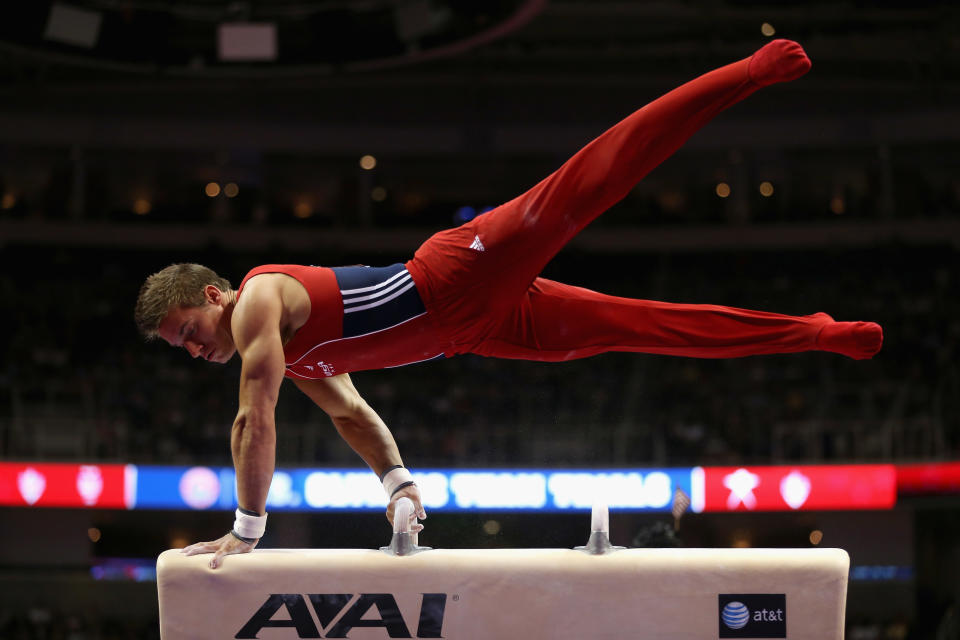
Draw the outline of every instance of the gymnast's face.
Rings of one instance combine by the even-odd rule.
[[[234,354],[236,350],[229,325],[230,314],[225,312],[230,300],[226,294],[210,284],[204,289],[205,303],[198,307],[178,307],[171,309],[159,328],[159,335],[173,347],[183,346],[194,358],[201,357],[210,362],[226,363]]]

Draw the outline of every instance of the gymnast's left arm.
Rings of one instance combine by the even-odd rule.
[[[328,414],[340,435],[380,478],[389,497],[386,518],[392,523],[397,500],[406,496],[413,502],[414,508],[411,519],[426,519],[420,493],[409,472],[403,465],[397,445],[388,427],[373,408],[369,406],[356,389],[348,374],[313,380],[294,380],[295,385]],[[411,531],[422,531],[422,525],[412,522]]]
[[[274,412],[285,369],[279,325],[282,308],[279,293],[270,287],[248,287],[241,303],[234,309],[231,324],[235,343],[243,361],[240,381],[239,408],[231,433],[231,446],[237,478],[238,508],[233,529],[216,541],[198,543],[182,549],[188,555],[214,552],[210,567],[216,569],[221,563],[224,555],[251,552],[263,534],[266,524],[266,501],[274,470],[276,437]]]

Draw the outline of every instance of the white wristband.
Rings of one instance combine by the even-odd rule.
[[[266,512],[263,516],[252,516],[244,513],[237,509],[235,513],[235,521],[233,530],[239,535],[245,538],[254,538],[258,539],[262,537],[265,531],[267,516]]]
[[[384,477],[382,482],[385,491],[388,497],[392,497],[394,493],[400,485],[413,482],[413,478],[409,470],[403,467],[398,467],[388,472]]]

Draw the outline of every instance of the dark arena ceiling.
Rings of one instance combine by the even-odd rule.
[[[0,33],[8,51],[14,56],[50,67],[69,66],[86,73],[111,71],[166,76],[241,76],[312,75],[359,71],[393,66],[454,54],[496,39],[523,25],[544,8],[545,0],[487,0],[483,2],[437,2],[430,0],[231,1],[207,0],[168,1],[156,0],[80,0],[72,2],[35,2],[18,7],[15,19],[5,19],[0,26]],[[240,50],[230,49],[231,32],[237,37],[266,38],[261,49],[255,42]]]
[[[459,204],[482,206],[505,201],[543,177],[571,153],[633,109],[707,70],[746,57],[770,39],[782,37],[801,41],[813,62],[813,70],[798,82],[759,93],[718,118],[641,186],[651,198],[676,203],[678,194],[708,193],[724,175],[776,174],[782,216],[821,216],[837,190],[882,195],[887,205],[863,205],[864,216],[892,216],[894,211],[938,211],[960,200],[960,2],[953,0],[834,1],[714,0],[705,1],[601,0],[274,0],[270,1],[182,0],[39,0],[6,8],[0,26],[0,174],[21,217],[41,208],[82,219],[100,215],[126,220],[137,189],[153,194],[151,221],[172,210],[177,219],[213,219],[202,186],[212,180],[237,182],[251,212],[263,201],[292,221],[297,198],[314,198],[314,223],[337,225],[447,225]],[[375,175],[357,176],[357,160],[367,153],[380,159]],[[710,205],[689,198],[684,208],[713,220]],[[941,193],[946,206],[919,204],[913,194]],[[377,204],[364,201],[366,190],[382,185],[388,196]],[[29,238],[48,236],[46,227]]]
[[[672,83],[726,60],[744,56],[768,39],[760,30],[766,23],[780,36],[801,40],[812,56],[817,72],[804,84],[807,91],[834,93],[842,103],[852,91],[865,98],[852,106],[860,110],[956,105],[960,66],[960,3],[934,0],[872,2],[725,0],[694,2],[599,0],[331,0],[327,1],[121,0],[19,3],[0,20],[0,75],[12,109],[19,100],[28,108],[44,98],[37,91],[80,89],[86,100],[112,102],[111,91],[148,93],[155,111],[214,89],[231,88],[235,105],[271,90],[276,100],[346,87],[359,89],[388,85],[407,89],[406,93],[456,91],[486,92],[502,101],[527,101],[546,96],[588,107],[606,92]],[[231,29],[254,27],[252,50],[229,50]],[[420,107],[424,121],[436,116]],[[270,100],[259,99],[259,113]]]

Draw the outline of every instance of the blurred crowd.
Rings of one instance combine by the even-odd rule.
[[[558,153],[492,154],[479,149],[455,156],[422,153],[368,156],[371,170],[360,169],[360,157],[240,151],[220,152],[150,149],[82,149],[75,147],[9,148],[0,153],[0,222],[81,221],[92,223],[237,225],[255,229],[369,228],[382,230],[447,224],[458,218],[514,198],[557,168],[578,145],[572,140],[570,148]],[[922,220],[949,220],[960,206],[960,182],[954,169],[960,158],[955,144],[838,146],[756,149],[746,140],[743,147],[719,151],[708,148],[684,149],[637,185],[620,204],[604,214],[595,224],[607,227],[640,227],[750,222],[762,225],[795,222]],[[622,114],[605,114],[584,130],[583,144]]]
[[[888,245],[869,249],[622,255],[564,252],[547,269],[545,276],[612,294],[680,302],[721,304],[801,315],[825,310],[840,320],[874,320],[885,326],[885,347],[874,361],[856,362],[835,354],[809,353],[726,360],[705,360],[616,353],[562,364],[503,361],[467,356],[395,370],[354,373],[355,384],[393,431],[408,462],[421,466],[727,464],[735,462],[917,460],[960,455],[958,346],[957,251],[950,247]],[[143,343],[133,328],[132,309],[142,278],[173,261],[204,261],[237,284],[247,269],[264,262],[389,264],[403,256],[370,256],[228,255],[218,248],[199,256],[157,252],[9,246],[0,253],[0,296],[8,302],[0,348],[0,453],[4,458],[86,460],[181,464],[230,464],[229,433],[237,404],[238,358],[225,367],[197,361],[163,343]],[[356,465],[361,461],[339,440],[325,415],[291,385],[285,383],[277,413],[279,461],[287,465]]]

